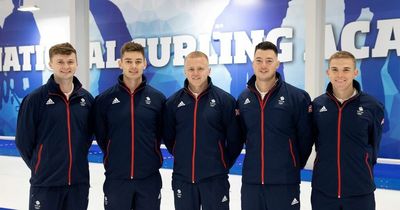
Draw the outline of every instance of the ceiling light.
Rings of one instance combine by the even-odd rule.
[[[18,9],[20,11],[36,11],[41,9],[32,1],[34,0],[20,0],[19,6]]]

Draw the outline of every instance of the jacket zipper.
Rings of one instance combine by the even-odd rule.
[[[60,97],[64,102],[66,106],[67,123],[67,127],[68,145],[69,162],[68,171],[68,184],[70,187],[71,183],[72,163],[72,142],[71,138],[70,113],[70,100],[66,99],[65,96],[55,93],[49,93],[50,95],[54,95]],[[72,96],[71,94],[70,98],[71,100],[71,96]]]
[[[136,93],[140,90],[144,88],[139,85],[140,86],[136,88],[133,93],[130,90],[127,86],[123,85],[120,86],[127,91],[130,96],[130,101],[131,105],[130,109],[131,113],[131,166],[130,175],[130,179],[133,179],[134,177],[134,152],[135,148],[134,146],[135,140],[134,133],[135,135],[134,124],[134,97]]]
[[[338,118],[337,137],[337,170],[338,186],[338,190],[337,194],[338,198],[341,198],[341,193],[342,195],[341,188],[341,126],[342,116],[342,112],[345,106],[348,102],[353,100],[353,98],[351,98],[348,100],[342,103],[342,106],[340,106],[338,102],[335,98],[335,97],[328,93],[328,95],[335,103],[338,109]]]
[[[260,124],[261,136],[260,140],[261,142],[261,184],[264,184],[265,182],[265,174],[264,169],[265,169],[264,150],[265,133],[264,128],[264,110],[267,102],[270,96],[271,90],[266,96],[265,95],[263,100],[259,94],[257,94],[259,100],[261,111],[261,126]]]
[[[134,142],[135,142],[134,135],[134,94],[130,94],[131,98],[130,97],[131,105],[131,138],[131,169],[130,178],[133,179],[134,175]]]
[[[341,151],[341,128],[342,112],[342,108],[344,107],[339,107],[338,120],[337,137],[337,166],[338,184],[338,198],[341,198]]]
[[[70,103],[67,99],[67,101],[65,101],[67,106],[67,118],[68,136],[69,154],[69,161],[68,178],[68,185],[71,185],[71,180],[72,162],[72,149],[71,134],[70,117]]]
[[[261,168],[261,184],[264,184],[264,153],[264,110],[262,104],[260,104],[261,106],[261,137]]]
[[[261,135],[260,142],[261,140],[261,184],[263,184],[265,183],[264,162],[265,162],[264,157],[264,142],[265,138],[264,133],[264,111],[266,104],[266,103],[271,95],[275,90],[277,86],[276,87],[276,83],[269,91],[267,95],[264,96],[264,99],[261,98],[261,96],[257,90],[251,87],[249,87],[250,90],[255,93],[259,101],[261,112],[261,121],[260,125]]]
[[[194,116],[193,136],[193,140],[192,157],[192,183],[195,183],[195,163],[196,145],[196,138],[197,116],[197,112],[199,96],[196,98],[195,99]]]

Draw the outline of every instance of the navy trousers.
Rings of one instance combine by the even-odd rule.
[[[337,197],[326,196],[325,194],[318,190],[312,189],[311,202],[313,210],[359,210],[357,209],[364,210],[375,210],[375,202],[374,193],[364,195],[348,197],[337,198]]]
[[[196,183],[185,182],[177,179],[172,179],[172,186],[174,193],[174,202],[176,210],[200,210],[200,206],[202,210],[229,210],[229,192],[230,186],[227,175],[209,178]]]
[[[35,187],[31,186],[30,191],[29,210],[86,210],[88,206],[89,185],[85,184],[81,185],[77,185],[57,187]]]
[[[161,201],[161,194],[162,182],[160,172],[144,179],[128,180],[114,180],[106,179],[103,187],[104,195],[104,209],[107,210],[159,210]]]
[[[241,194],[241,200],[242,210],[300,210],[300,188],[299,184],[285,185],[272,185],[268,184],[264,185],[258,184],[250,184],[242,183]]]

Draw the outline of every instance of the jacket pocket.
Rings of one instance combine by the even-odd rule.
[[[40,165],[42,152],[43,146],[43,144],[40,144],[37,156],[37,160],[35,165],[34,172],[36,174]]]
[[[224,167],[224,168],[228,168],[227,167],[224,156],[224,151],[222,145],[220,141],[218,141],[218,144],[220,152],[221,157],[221,161]]]
[[[155,148],[154,148],[157,155],[158,155],[160,163],[162,166],[163,159],[160,148],[160,145],[157,139],[155,141]]]
[[[369,155],[367,152],[365,155],[365,163],[367,167],[371,180],[373,180],[372,169],[369,163]]]
[[[318,156],[319,158],[318,153],[316,153],[316,156],[313,163],[313,168],[314,170],[318,162],[319,159]]]
[[[176,146],[176,141],[175,139],[172,149],[172,154],[175,158],[176,150],[175,152]]]
[[[106,152],[103,162],[104,166],[107,167],[108,163],[110,148],[111,140],[109,140],[107,144]]]
[[[293,149],[293,145],[291,139],[289,139],[289,145],[290,155],[291,155],[294,167],[298,167],[297,166],[295,155]]]

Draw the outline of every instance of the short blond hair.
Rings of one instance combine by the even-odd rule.
[[[351,53],[347,51],[339,51],[335,53],[329,58],[328,65],[329,68],[330,66],[330,64],[333,59],[340,59],[345,58],[352,59],[353,63],[354,63],[354,67],[356,67],[356,60],[355,56]]]
[[[206,54],[200,51],[194,51],[190,53],[185,57],[185,62],[186,64],[186,60],[189,58],[196,58],[203,57],[207,60],[207,64],[209,62],[208,57]]]

